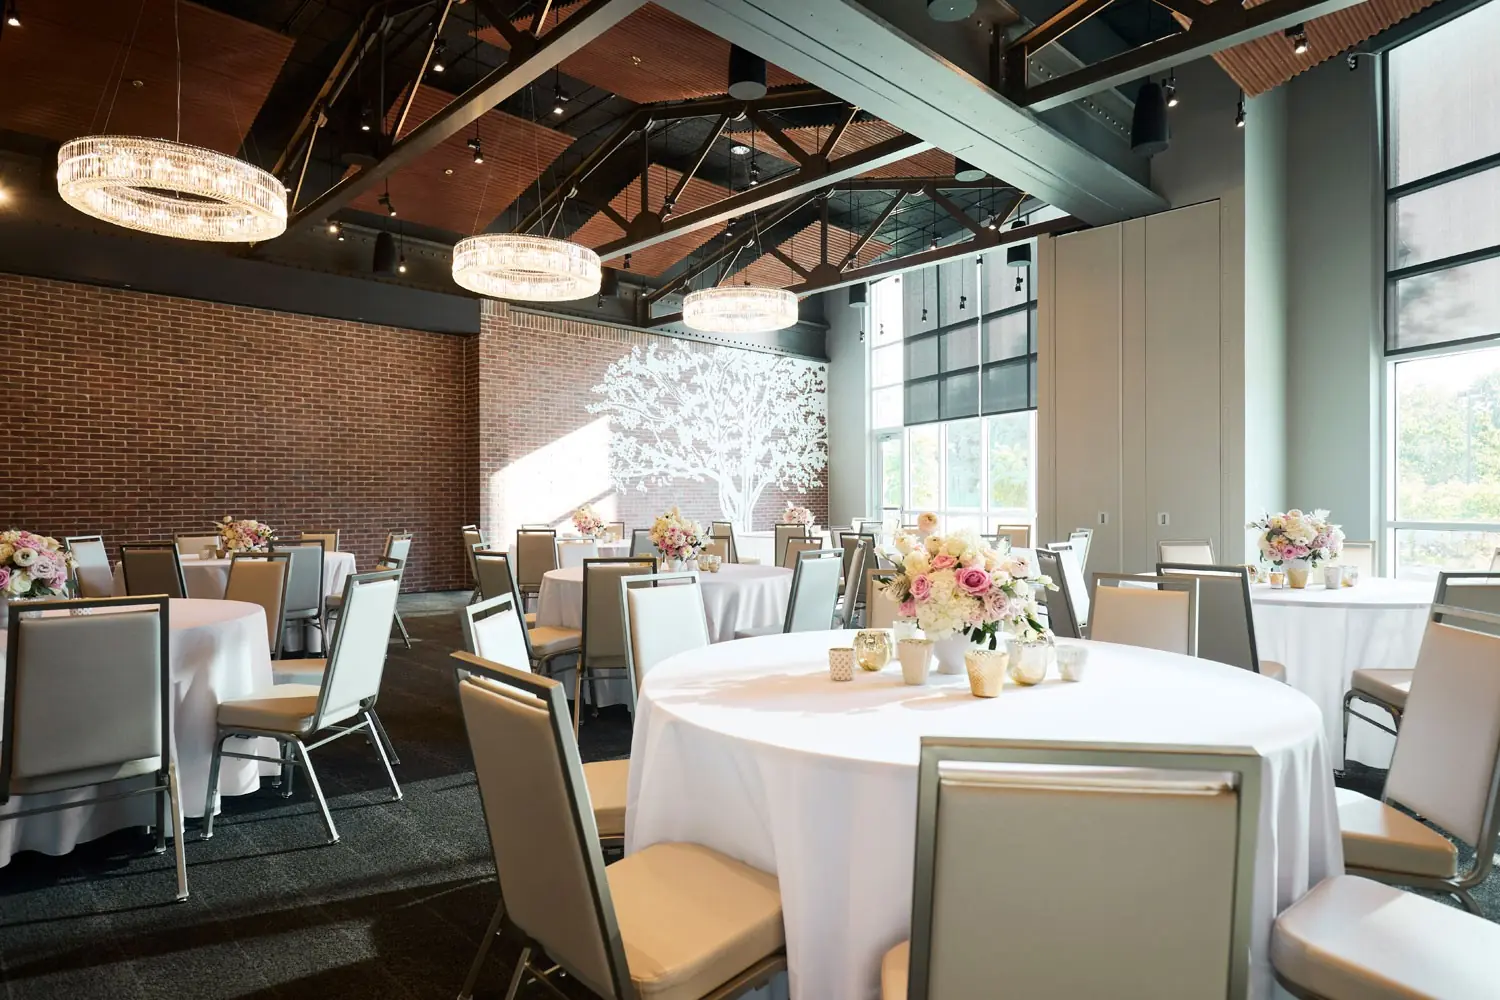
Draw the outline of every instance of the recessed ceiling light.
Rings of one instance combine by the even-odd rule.
[[[453,168],[445,168],[443,172],[445,176],[446,175],[451,176],[454,172]]]
[[[740,142],[735,142],[730,146],[730,151],[733,155],[742,156],[749,154],[751,152],[750,147]]]

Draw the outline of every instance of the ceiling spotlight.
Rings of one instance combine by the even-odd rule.
[[[1234,125],[1238,128],[1244,128],[1247,118],[1245,101],[1242,93],[1238,102]]]
[[[402,274],[407,273],[407,264],[403,252],[398,260],[397,271]]]
[[[9,194],[7,190],[3,188],[0,188],[0,204],[5,204],[9,199]]]
[[[939,246],[939,240],[934,236],[930,242],[930,249],[937,250]]]
[[[631,270],[632,254],[628,253],[624,255],[623,266],[625,270]]]
[[[337,241],[342,242],[346,241],[345,235],[340,228],[340,230],[337,235]]]
[[[1298,55],[1306,54],[1309,49],[1308,37],[1304,25],[1300,23],[1285,29],[1284,35],[1291,40],[1294,53]]]
[[[740,156],[748,155],[751,151],[750,147],[743,143],[736,141],[730,146],[730,151],[733,155]]]
[[[468,140],[466,144],[468,148],[472,151],[472,159],[475,164],[483,164],[483,160],[482,147],[480,138],[476,135]]]
[[[330,235],[340,235],[341,227],[337,221],[329,220],[327,224],[327,230]]]
[[[442,74],[446,68],[444,60],[444,55],[446,48],[445,40],[439,39],[434,43],[431,64],[432,72]]]
[[[954,161],[954,176],[956,180],[963,182],[977,182],[983,180],[986,175],[985,171],[955,156]]]
[[[1177,90],[1175,82],[1175,73],[1162,85],[1166,100],[1166,107],[1173,108],[1177,107],[1180,102],[1177,96]]]
[[[767,72],[765,59],[733,44],[730,51],[728,73],[728,93],[732,98],[742,101],[758,100],[764,97],[767,91]]]
[[[377,202],[385,208],[389,217],[396,217],[397,212],[390,198],[388,190],[377,198]]]
[[[22,23],[19,17],[18,10],[15,0],[11,0],[7,8],[5,23],[9,26],[15,28],[21,27]]]
[[[569,102],[570,98],[568,94],[559,87],[554,93],[554,102],[552,112],[555,116],[562,116],[565,112],[565,105]]]
[[[1167,115],[1167,100],[1162,86],[1149,80],[1142,84],[1137,93],[1132,116],[1131,139],[1131,148],[1134,153],[1144,156],[1153,156],[1166,150],[1170,143],[1170,130]]]
[[[362,108],[360,115],[360,130],[364,132],[371,132],[371,114],[370,109],[367,105]]]
[[[757,163],[751,162],[749,169],[749,186],[755,186],[759,184],[760,172]]]

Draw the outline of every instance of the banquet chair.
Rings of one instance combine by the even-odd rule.
[[[410,564],[410,550],[415,536],[409,531],[398,530],[388,532],[382,556],[376,569],[396,568],[400,570],[403,580],[405,567]],[[399,632],[406,648],[411,649],[411,640],[398,608],[394,614],[394,626]]]
[[[520,611],[520,600],[511,569],[508,553],[484,550],[481,546],[470,555],[475,567],[477,587],[481,600],[491,599],[501,594],[511,594],[516,596]],[[534,612],[522,614],[522,620],[528,628],[535,626],[536,616]]]
[[[509,571],[508,555],[497,552],[477,552],[476,557],[486,600],[505,592],[510,593],[526,630],[526,641],[529,652],[528,661],[549,674],[554,660],[579,653],[582,632],[578,629],[535,625],[536,613],[521,613],[523,605],[521,596]],[[502,585],[509,590],[501,591]]]
[[[82,598],[110,597],[113,592],[112,572],[103,538],[99,535],[73,536],[64,538],[64,546],[74,557],[73,573],[75,594]]]
[[[1092,614],[1089,638],[1096,641],[1117,643],[1193,656],[1197,656],[1199,583],[1194,577],[1095,573],[1093,577]]]
[[[838,588],[842,554],[840,550],[829,549],[804,551],[799,557],[794,573],[786,613],[782,625],[739,630],[734,633],[737,639],[792,632],[825,631],[831,628],[838,598]]]
[[[1083,638],[1082,630],[1074,610],[1073,587],[1063,570],[1060,553],[1044,548],[1034,550],[1040,573],[1052,580],[1057,590],[1041,590],[1037,596],[1046,609],[1049,627],[1055,636],[1066,638]]]
[[[319,541],[300,541],[296,542],[272,542],[267,549],[273,553],[282,552],[291,554],[283,616],[288,624],[316,627],[322,633],[325,617],[323,578],[325,564],[323,543]]]
[[[503,663],[515,669],[530,671],[531,649],[513,592],[507,591],[483,598],[478,604],[467,605],[462,609],[461,618],[465,647],[469,652],[486,659]]]
[[[794,538],[808,538],[807,527],[799,523],[783,522],[774,525],[774,553],[773,564],[789,568],[795,566],[795,560],[788,562],[787,557],[787,541]],[[821,543],[816,547],[821,548]]]
[[[845,581],[842,595],[837,606],[840,619],[840,627],[847,629],[854,628],[856,624],[856,613],[864,600],[863,588],[868,548],[861,544],[855,544],[852,560],[845,570]]]
[[[730,555],[729,540],[725,538],[717,538],[709,541],[702,550],[703,554],[715,556],[725,563],[732,562]]]
[[[1082,527],[1074,529],[1069,536],[1069,540],[1076,555],[1080,570],[1086,572],[1088,555],[1092,540],[1093,528]]]
[[[654,557],[615,557],[589,559],[583,565],[582,611],[580,651],[574,679],[574,732],[577,737],[581,721],[582,687],[587,673],[595,716],[598,704],[596,676],[600,671],[628,671],[623,605],[618,596],[622,580],[629,577],[647,576],[658,572]],[[639,585],[632,579],[627,585]]]
[[[178,901],[188,898],[182,817],[172,736],[173,685],[169,660],[170,599],[134,597],[32,603],[25,611],[67,608],[71,611],[110,610],[109,614],[23,617],[23,605],[11,603],[8,614],[3,707],[0,711],[0,805],[13,804],[3,817],[9,819],[96,805],[145,794],[156,796],[155,851],[165,852],[167,825],[172,824]],[[46,794],[74,790],[83,798]],[[29,799],[11,804],[15,796]]]
[[[1368,579],[1378,574],[1378,550],[1376,541],[1352,541],[1346,540],[1343,544],[1341,556],[1338,561],[1340,565],[1356,567],[1362,578]]]
[[[542,579],[545,573],[557,568],[556,532],[551,529],[523,529],[516,532],[516,564],[515,568],[517,588],[523,599],[529,599],[539,594]]]
[[[1158,541],[1158,562],[1165,563],[1195,565],[1214,565],[1215,561],[1211,540],[1168,540]]]
[[[850,531],[843,531],[831,530],[830,537],[836,539],[839,547],[843,551],[842,570],[845,577],[849,576],[854,553],[867,543],[873,548],[873,538],[866,538]]]
[[[1498,995],[1492,957],[1500,952],[1500,926],[1434,900],[1351,874],[1328,877],[1279,914],[1272,930],[1269,953],[1276,979],[1291,995],[1308,1000],[1368,1000],[1372,998],[1492,998]]]
[[[127,544],[121,546],[122,572],[126,594],[134,596],[162,594],[172,598],[186,598],[187,592],[179,552],[175,544],[161,543]]]
[[[864,627],[871,629],[890,629],[899,615],[899,602],[884,593],[884,585],[897,575],[897,570],[875,567],[867,567],[865,571],[865,616]]]
[[[658,843],[639,849],[606,868],[599,840],[592,783],[567,726],[567,702],[558,683],[456,652],[466,676],[458,682],[459,697],[495,864],[500,898],[458,997],[471,998],[491,944],[506,923],[524,942],[504,997],[514,1000],[529,979],[542,979],[554,995],[562,995],[553,978],[560,973],[595,996],[617,1000],[657,997],[667,1000],[727,1000],[759,987],[785,968],[785,937],[777,878],[705,847],[689,843]],[[542,952],[548,962],[533,961]]]
[[[1280,663],[1260,659],[1254,625],[1248,572],[1244,566],[1208,566],[1158,563],[1157,575],[1191,578],[1198,580],[1198,657],[1238,667],[1285,683],[1285,669]]]
[[[466,558],[468,565],[473,589],[470,596],[470,603],[482,599],[477,573],[472,554],[475,550],[487,547],[483,532],[475,525],[464,525],[461,529]]]
[[[1470,629],[1470,625],[1500,628],[1500,615],[1435,603],[1425,632],[1385,785],[1378,801],[1349,789],[1336,789],[1346,872],[1388,883],[1454,895],[1474,915],[1482,912],[1470,892],[1490,874],[1500,816],[1500,635]],[[1469,871],[1459,872],[1459,853],[1453,839],[1477,849]],[[1448,832],[1446,837],[1412,816],[1419,816]]]
[[[205,549],[211,547],[217,549],[221,541],[220,536],[216,533],[203,535],[174,535],[174,543],[180,555],[187,555],[195,558],[200,556]]]
[[[637,528],[632,530],[631,545],[630,553],[631,557],[653,556],[656,552],[655,546],[650,537],[650,528]]]
[[[1257,838],[1261,811],[1263,759],[1247,748],[922,738],[919,763],[911,938],[885,954],[880,971],[882,1000],[968,1000],[981,997],[1108,998],[1112,1000],[1195,1000],[1249,997]],[[992,849],[1018,838],[1029,846],[1024,852]]]
[[[1008,535],[1011,547],[1016,548],[1031,548],[1031,526],[1027,524],[1009,524],[1003,523],[997,523],[995,530],[996,534]]]
[[[340,625],[336,631],[318,683],[280,683],[219,703],[201,835],[204,840],[212,836],[220,766],[223,757],[269,762],[284,766],[283,796],[290,796],[292,768],[300,768],[305,774],[321,813],[330,845],[340,839],[310,757],[310,750],[357,732],[366,735],[385,769],[394,802],[403,798],[386,749],[390,742],[375,712],[400,583],[399,570],[351,575],[346,583]],[[274,758],[224,749],[230,738],[271,738],[288,751]],[[307,741],[322,733],[329,733],[309,746]]]
[[[739,561],[733,522],[729,521],[712,521],[710,531],[711,537],[716,540],[720,540],[726,543],[727,555],[720,556],[725,563],[738,563]]]
[[[822,550],[823,543],[821,539],[804,536],[795,536],[788,538],[782,556],[781,567],[795,570],[803,553]],[[840,564],[842,567],[842,552],[840,552],[841,560]]]
[[[566,569],[582,566],[586,560],[600,557],[598,542],[592,539],[561,539],[557,541],[558,558],[557,563],[559,568]]]
[[[1500,572],[1500,547],[1497,547],[1491,561],[1489,568],[1491,572]]]
[[[626,664],[631,682],[632,717],[636,710],[636,698],[647,673],[663,660],[680,653],[708,647],[711,643],[701,585],[697,571],[656,573],[622,578],[620,583]]]
[[[1086,629],[1089,623],[1091,612],[1091,601],[1088,583],[1076,551],[1071,542],[1057,542],[1047,547],[1058,555],[1061,575],[1053,581],[1064,580],[1068,581],[1074,614],[1080,629]],[[1023,555],[1032,551],[1031,559],[1035,559],[1033,550],[1022,549],[1018,554]]]
[[[622,521],[607,522],[607,527],[609,531],[610,540],[617,542],[621,542],[626,540],[626,524]]]
[[[224,599],[261,605],[265,613],[270,653],[274,659],[281,657],[285,618],[283,614],[289,573],[290,555],[285,552],[240,552],[233,555],[227,580]]]
[[[303,531],[300,536],[301,541],[323,541],[325,553],[339,551],[340,532],[336,530],[331,531]]]

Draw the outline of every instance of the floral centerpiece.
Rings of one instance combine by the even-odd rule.
[[[22,530],[0,531],[0,605],[8,599],[35,599],[67,596],[69,574],[75,560],[56,539]]]
[[[230,552],[241,552],[265,548],[275,537],[274,531],[267,525],[252,519],[236,519],[227,514],[222,520],[216,524],[223,548]]]
[[[573,512],[572,519],[575,530],[584,537],[598,538],[604,535],[607,530],[606,524],[593,509],[591,505],[585,504]]]
[[[995,650],[1002,631],[1025,643],[1049,639],[1050,631],[1041,624],[1027,558],[1013,553],[999,553],[970,532],[960,531],[947,535],[931,535],[920,539],[904,533],[895,538],[900,571],[884,585],[884,593],[898,602],[901,616],[916,619],[925,634],[942,645],[946,639],[960,640],[936,651],[944,672],[960,672],[964,642]],[[1051,588],[1051,581],[1042,576],[1040,584]]]
[[[1248,524],[1247,528],[1260,530],[1259,547],[1263,559],[1277,565],[1303,561],[1315,567],[1319,562],[1337,559],[1342,550],[1344,534],[1340,526],[1328,522],[1329,510],[1318,510],[1308,513],[1295,509],[1282,513],[1267,515]]]
[[[648,536],[664,560],[676,562],[694,558],[707,545],[709,538],[698,523],[685,516],[675,506],[655,519]]]
[[[814,516],[811,510],[805,507],[795,506],[789,502],[783,516],[783,523],[796,523],[808,528],[813,524]]]

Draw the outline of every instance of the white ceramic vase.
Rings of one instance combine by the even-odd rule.
[[[952,636],[934,640],[933,645],[934,656],[937,664],[937,672],[941,674],[954,675],[966,674],[964,655],[970,648],[976,648],[964,634],[956,633]]]

